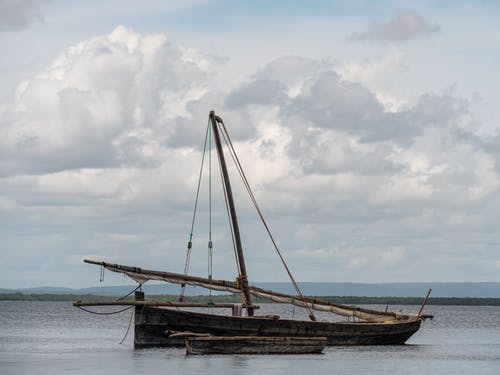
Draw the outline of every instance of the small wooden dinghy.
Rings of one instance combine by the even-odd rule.
[[[281,337],[259,336],[185,336],[186,354],[308,354],[321,353],[327,343],[327,337]]]

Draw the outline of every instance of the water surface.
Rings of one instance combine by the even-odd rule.
[[[185,356],[185,349],[133,349],[133,332],[129,333],[123,344],[119,344],[126,332],[131,316],[131,311],[109,316],[104,316],[89,314],[75,308],[68,302],[4,301],[0,301],[0,374],[136,374],[140,373],[171,374],[299,374],[303,375],[328,373],[333,374],[500,374],[500,307],[485,307],[431,306],[425,311],[436,316],[435,320],[425,322],[420,330],[403,346],[331,347],[326,347],[323,355],[267,355]],[[283,317],[300,316],[299,311],[284,305],[262,305],[262,313],[278,314]],[[393,308],[414,311],[415,306]],[[105,309],[110,311],[120,309],[114,307]]]

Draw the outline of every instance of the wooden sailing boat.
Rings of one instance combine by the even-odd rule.
[[[178,307],[200,307],[200,305],[180,301],[163,303],[145,301],[142,293],[138,291],[134,302],[113,302],[109,303],[75,302],[76,306],[131,304],[135,306],[135,331],[134,344],[135,348],[184,345],[184,338],[171,333],[184,332],[220,336],[301,337],[326,337],[327,345],[369,345],[402,344],[419,329],[422,321],[426,316],[421,313],[427,297],[418,314],[374,310],[331,303],[303,296],[275,242],[265,222],[245,177],[231,143],[222,119],[211,110],[209,117],[209,124],[212,130],[217,150],[237,260],[239,274],[235,282],[175,273],[145,269],[91,260],[83,260],[87,263],[98,265],[111,271],[126,274],[140,284],[150,280],[159,280],[176,284],[198,286],[213,290],[242,294],[242,306],[246,311],[246,316],[242,316],[233,310],[233,316],[183,310]],[[297,292],[297,295],[290,295],[254,287],[249,284],[234,201],[220,135],[220,129],[255,206]],[[311,321],[284,319],[274,316],[255,316],[255,310],[259,308],[252,303],[252,297],[264,298],[280,303],[287,303],[307,309]],[[316,321],[312,310],[334,313],[351,319],[343,322]],[[227,304],[210,304],[211,307],[231,307]]]

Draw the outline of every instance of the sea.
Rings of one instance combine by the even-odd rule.
[[[109,315],[96,315],[77,309],[69,302],[0,301],[0,375],[21,374],[110,374],[114,375],[141,374],[242,374],[257,375],[272,374],[301,375],[324,374],[475,374],[500,374],[500,307],[472,306],[427,306],[425,313],[434,315],[434,319],[425,321],[421,328],[404,346],[354,346],[326,347],[323,354],[305,355],[223,355],[187,356],[184,349],[178,348],[148,349],[133,350],[133,324],[127,335],[127,329],[131,320],[131,310]],[[289,305],[263,304],[260,312],[289,317],[299,314]],[[391,306],[392,309],[415,312],[417,306]],[[92,308],[98,312],[116,312],[120,308],[116,307]],[[386,306],[369,306],[381,308]]]

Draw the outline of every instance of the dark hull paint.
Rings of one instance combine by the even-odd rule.
[[[397,345],[404,344],[419,328],[421,323],[420,319],[387,323],[320,322],[279,319],[236,317],[201,313],[163,308],[142,306],[135,309],[135,331],[134,346],[138,348],[151,347],[184,346],[184,338],[180,337],[168,338],[166,331],[179,332],[207,333],[217,336],[268,336],[311,337],[326,336],[328,341],[326,345]]]

